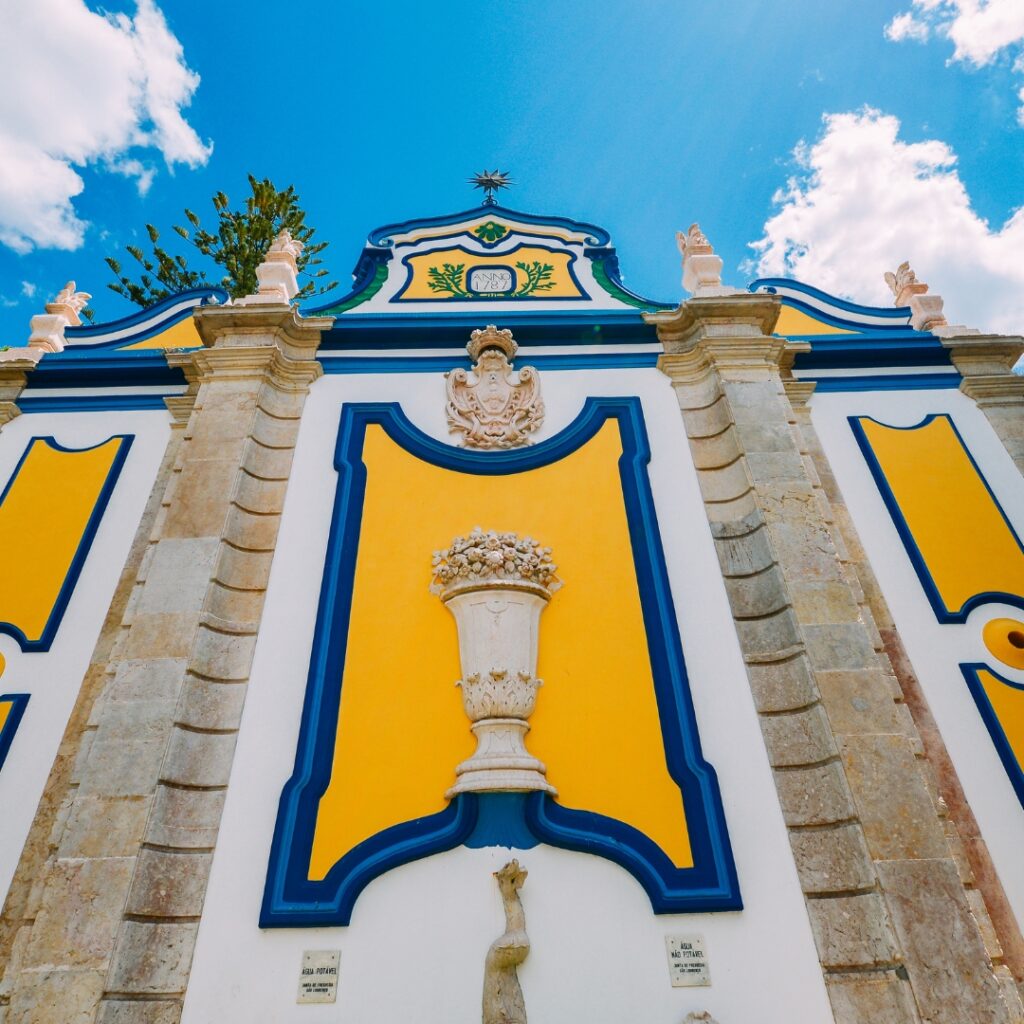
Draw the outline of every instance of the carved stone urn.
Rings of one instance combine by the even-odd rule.
[[[464,707],[478,744],[473,756],[456,767],[457,783],[445,794],[450,798],[464,792],[541,790],[555,795],[555,789],[546,781],[546,766],[526,750],[525,739],[541,682],[536,676],[540,616],[560,584],[548,550],[532,539],[512,533],[486,532],[477,527],[466,537],[457,537],[446,550],[435,552],[433,590],[455,617],[458,631],[462,679],[456,683],[462,690]]]

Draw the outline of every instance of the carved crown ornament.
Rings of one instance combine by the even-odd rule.
[[[542,425],[545,413],[538,370],[528,365],[516,371],[511,363],[518,349],[511,332],[489,324],[485,329],[472,331],[467,351],[474,363],[470,370],[456,369],[446,373],[447,417],[449,431],[460,436],[460,446],[485,450],[502,450],[530,444],[529,435]]]

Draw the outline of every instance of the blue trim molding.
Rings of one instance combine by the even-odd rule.
[[[990,591],[972,595],[960,609],[949,609],[943,599],[863,429],[859,420],[868,419],[888,429],[908,431],[921,429],[937,419],[946,419],[965,454],[1003,519],[1009,532],[1024,553],[1024,548],[1012,524],[949,414],[930,414],[914,425],[901,427],[886,424],[867,416],[851,416],[847,418],[857,442],[937,620],[941,623],[964,623],[973,609],[985,604],[997,602],[1024,609],[1024,595],[995,591]]]
[[[1024,808],[1024,772],[1009,742],[980,680],[980,671],[986,671],[1001,683],[1014,690],[1024,692],[1024,684],[1014,682],[1004,677],[985,663],[966,663],[959,666],[972,696],[1011,784],[1020,803]]]
[[[818,393],[905,390],[957,390],[962,382],[959,373],[890,374],[880,373],[873,375],[869,374],[817,377],[812,374],[799,377],[800,381],[814,381]]]
[[[455,353],[451,356],[411,356],[319,357],[325,374],[406,373],[439,373],[458,368],[471,369],[473,363],[463,355]],[[652,368],[657,366],[660,353],[652,352],[594,353],[539,355],[521,358],[520,364],[548,370],[627,368]]]
[[[703,912],[741,909],[742,902],[715,770],[703,758],[648,473],[650,453],[640,401],[634,397],[588,399],[578,419],[557,435],[533,447],[492,453],[453,448],[417,430],[394,402],[343,405],[334,462],[338,477],[294,769],[280,799],[260,919],[261,927],[348,925],[357,895],[374,878],[395,866],[464,844],[485,845],[496,836],[532,837],[552,845],[606,857],[632,873],[646,890],[655,913]],[[367,425],[378,424],[396,444],[430,465],[479,475],[510,475],[552,464],[581,448],[611,418],[618,422],[623,448],[619,469],[668,767],[681,792],[694,866],[679,869],[653,842],[628,825],[600,815],[562,807],[544,793],[482,806],[477,794],[461,794],[441,812],[386,829],[349,851],[320,882],[307,879],[319,800],[329,784],[344,671],[344,661],[366,482],[362,453]]]
[[[8,702],[12,705],[2,729],[0,729],[0,769],[3,768],[17,730],[30,698],[30,694],[20,693],[0,694],[0,701]]]
[[[856,317],[875,317],[899,321],[894,326],[906,327],[911,317],[911,307],[877,307],[858,304],[830,294],[796,279],[776,277],[754,279],[748,286],[748,291],[753,292],[761,291],[771,294],[779,294],[779,289],[790,289],[804,294],[809,298],[845,311]],[[857,319],[841,320],[813,305],[801,302],[787,295],[781,295],[784,301],[798,304],[807,311],[843,326],[860,327],[879,327]]]
[[[44,652],[50,649],[77,582],[135,436],[131,434],[114,435],[95,445],[75,449],[62,446],[51,436],[35,436],[30,439],[0,497],[1,507],[36,442],[41,442],[58,451],[72,453],[89,451],[115,440],[121,441],[85,526],[63,582],[52,607],[41,635],[37,640],[29,640],[17,625],[6,621],[0,621],[0,633],[11,636],[25,652]]]

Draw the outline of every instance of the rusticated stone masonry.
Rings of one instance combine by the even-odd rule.
[[[1015,992],[997,978],[919,758],[922,744],[870,613],[844,567],[845,551],[812,463],[806,457],[780,377],[793,348],[770,333],[778,314],[778,299],[763,294],[691,299],[675,311],[651,315],[666,350],[659,363],[675,389],[703,495],[832,1006],[837,1024],[1017,1024],[1021,1008]]]
[[[34,888],[5,981],[7,1024],[171,1024],[179,1019],[229,774],[300,417],[309,386],[322,371],[314,356],[329,319],[303,319],[288,305],[203,308],[195,314],[205,349],[168,358],[186,369],[191,394],[168,401],[172,413],[188,422],[104,671],[108,680],[81,743],[73,781],[50,843],[56,850]]]
[[[890,659],[906,706],[909,710],[922,741],[918,764],[929,781],[933,780],[939,797],[938,807],[969,900],[1001,986],[1018,986],[1024,974],[1024,940],[945,745],[899,635],[813,425],[808,401],[815,384],[783,379],[803,444],[802,453],[812,461],[833,517],[832,528],[843,540],[841,558],[860,605],[862,618],[878,625],[877,653]],[[1005,994],[1010,1007],[1019,996],[1010,990]]]

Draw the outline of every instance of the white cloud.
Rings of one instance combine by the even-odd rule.
[[[77,216],[72,201],[85,187],[75,167],[93,165],[134,178],[140,194],[145,194],[157,172],[131,151],[141,148],[157,149],[168,166],[179,162],[193,168],[206,162],[213,148],[201,140],[182,115],[200,81],[185,63],[182,48],[153,0],[138,0],[135,16],[96,14],[81,0],[0,0],[0,130],[0,241],[21,253],[38,246],[73,250],[82,244],[86,224]]]
[[[899,119],[868,107],[860,111],[825,115],[823,135],[812,145],[801,142],[793,153],[800,170],[774,198],[779,210],[765,223],[763,237],[751,244],[757,255],[753,266],[761,276],[793,276],[830,292],[869,304],[891,305],[892,297],[883,281],[883,273],[908,259],[919,277],[944,297],[948,321],[1004,333],[1024,333],[1024,209],[1019,209],[997,230],[976,214],[956,167],[956,154],[939,139],[908,144],[899,138]]]
[[[977,68],[988,66],[999,56],[1014,57],[1013,71],[1024,74],[1024,0],[912,0],[912,10],[895,16],[885,29],[886,38],[898,42],[909,38],[923,42],[932,34],[948,38],[955,45],[951,61],[967,62]],[[1022,105],[1018,110],[1018,121],[1024,127],[1024,87],[1017,93]]]
[[[37,287],[34,283],[27,281],[21,281],[21,293],[24,297],[31,298],[36,294]]]
[[[911,39],[921,42],[926,41],[930,34],[930,28],[927,22],[916,19],[911,11],[897,16],[885,28],[885,36],[892,41],[899,42],[907,39]]]

